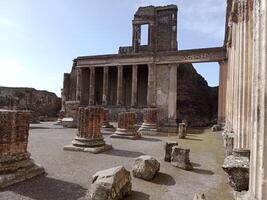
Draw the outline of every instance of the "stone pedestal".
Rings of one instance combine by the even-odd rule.
[[[115,133],[110,136],[113,138],[131,139],[138,139],[141,137],[139,133],[137,133],[135,125],[136,121],[136,114],[132,112],[123,112],[118,114],[118,127],[115,132]]]
[[[11,110],[13,111],[0,110],[0,188],[6,187],[11,185],[31,178],[40,174],[44,173],[44,169],[40,166],[34,163],[34,161],[30,157],[30,153],[27,152],[27,148],[29,131],[29,127],[30,113],[28,112]]]
[[[176,121],[177,120],[172,119],[168,119],[168,122],[163,125],[165,126],[160,127],[160,131],[163,132],[171,133],[175,133],[177,134],[178,129],[178,125]]]
[[[230,132],[226,130],[227,131],[225,131],[222,133],[224,145],[225,151],[225,156],[228,156],[233,154],[234,138],[234,133]]]
[[[223,169],[227,174],[229,179],[229,183],[232,188],[236,191],[247,191],[249,186],[249,163],[250,165],[249,157],[250,153],[249,149],[234,149],[233,154],[234,155],[227,156],[224,161],[224,163],[222,167]]]
[[[115,131],[115,130],[114,126],[110,124],[109,119],[109,111],[108,109],[104,109],[103,114],[103,120],[101,128],[101,132],[104,132]]]
[[[79,151],[89,152],[94,153],[99,153],[108,150],[112,148],[112,146],[105,143],[104,139],[100,131],[101,126],[102,122],[103,113],[103,109],[102,107],[94,106],[90,106],[88,107],[80,107],[79,110],[79,126],[77,135],[73,141],[72,140],[72,145],[66,146],[65,145],[64,150]]]
[[[186,125],[183,123],[179,123],[178,128],[178,136],[180,139],[184,139],[186,136]]]
[[[169,162],[171,162],[171,159],[172,147],[177,146],[178,146],[178,143],[174,141],[167,141],[164,146],[165,153],[164,160],[164,161]]]
[[[171,163],[172,165],[182,169],[189,170],[193,170],[193,169],[192,163],[191,165],[189,157],[190,149],[184,149],[177,147],[179,146],[174,146],[173,148],[172,146]]]
[[[144,109],[144,122],[143,122],[141,127],[139,128],[138,132],[142,134],[146,134],[150,135],[151,134],[153,135],[157,133],[158,129],[158,109],[156,108],[148,108]]]

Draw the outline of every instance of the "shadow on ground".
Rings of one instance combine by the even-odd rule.
[[[157,174],[151,182],[156,184],[169,186],[177,184],[176,183],[176,182],[173,178],[173,177],[167,174],[160,172],[157,173]]]
[[[115,156],[126,157],[135,158],[146,154],[140,153],[142,152],[131,151],[119,149],[114,149],[101,153],[103,154]]]
[[[151,197],[147,194],[142,192],[136,191],[132,191],[131,195],[130,195],[126,198],[124,199],[127,200],[149,200],[150,198],[148,197]]]
[[[5,191],[11,191],[20,195],[27,197],[31,199],[40,200],[77,200],[86,195],[87,190],[80,186],[80,185],[48,177],[44,176],[41,176],[34,179],[29,180],[25,182],[6,188]]]
[[[140,140],[152,142],[161,142],[162,140],[154,138],[146,137],[141,137],[141,139]]]

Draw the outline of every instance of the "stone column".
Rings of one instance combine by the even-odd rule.
[[[66,102],[67,100],[68,102],[69,98],[70,94],[69,96],[70,88],[70,74],[68,73],[64,73],[63,88],[63,93],[65,97]]]
[[[138,69],[138,65],[133,65],[132,68],[132,88],[131,101],[131,105],[132,107],[137,106],[137,77]]]
[[[136,114],[132,112],[123,112],[118,114],[118,127],[114,134],[110,136],[114,138],[131,139],[139,139],[141,134],[137,133],[135,125],[136,125]]]
[[[90,78],[89,93],[89,105],[94,105],[95,103],[95,67],[90,67]]]
[[[27,152],[29,129],[30,112],[13,110],[0,110],[0,173],[0,188],[6,187],[44,173],[44,168],[34,163],[34,162],[30,157],[30,153]]]
[[[105,142],[103,137],[100,131],[103,119],[103,109],[102,107],[94,106],[90,106],[88,107],[80,107],[79,110],[79,126],[77,135],[73,141],[72,140],[72,145],[66,146],[65,145],[64,150],[75,151],[82,151],[94,153],[98,153],[111,149],[111,145],[107,145]]]
[[[155,107],[156,105],[156,64],[154,63],[150,63],[152,64],[148,64],[148,84],[147,99],[147,103],[148,107]]]
[[[108,101],[107,99],[108,93],[108,72],[109,68],[108,67],[104,67],[103,70],[103,90],[102,103],[103,105],[107,105]]]
[[[81,101],[82,89],[82,69],[78,68],[76,68],[76,101]]]
[[[266,0],[254,0],[253,17],[253,42],[254,40],[253,49],[252,79],[252,117],[251,121],[252,127],[251,155],[250,182],[249,188],[250,192],[250,199],[255,200],[266,200],[267,198],[267,130],[267,54],[266,56],[267,48],[267,5]]]
[[[225,73],[227,65],[226,62],[220,62],[220,70],[219,87],[218,104],[218,124],[224,124],[225,122],[225,107],[226,101],[225,103],[226,90],[225,92],[226,84],[226,73]]]
[[[118,73],[117,76],[117,105],[122,105],[122,92],[123,76],[123,66],[117,66]]]
[[[177,133],[178,129],[178,126],[176,121],[177,119],[177,67],[179,67],[175,64],[171,64],[173,65],[169,65],[169,85],[168,104],[168,121],[163,128],[162,131]]]
[[[145,108],[144,110],[144,114],[143,116],[144,122],[143,122],[141,127],[139,128],[138,132],[142,134],[149,134],[147,135],[153,134],[151,135],[157,134],[158,128],[158,109],[156,108]]]

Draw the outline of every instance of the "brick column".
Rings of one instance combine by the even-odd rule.
[[[122,92],[123,76],[123,66],[117,66],[117,72],[118,70],[117,79],[117,105],[122,105]]]
[[[80,101],[81,100],[82,90],[82,69],[78,68],[76,68],[76,101]]]
[[[95,67],[90,67],[90,78],[89,93],[89,105],[94,105],[95,103]]]
[[[106,131],[114,131],[114,125],[113,127],[110,123],[110,119],[109,114],[110,114],[108,109],[104,109],[103,114],[103,119],[102,126],[101,126],[103,131],[101,132]]]
[[[139,129],[138,132],[140,132],[142,134],[156,134],[158,130],[158,109],[156,108],[145,108],[144,111],[143,120],[144,118],[142,125]]]
[[[108,93],[108,72],[109,68],[108,67],[104,67],[103,70],[103,88],[102,103],[103,105],[107,105],[108,101],[107,99]]]
[[[38,175],[44,173],[44,169],[34,163],[32,159],[30,159],[30,153],[27,152],[29,129],[30,112],[11,110],[13,111],[4,110],[0,110],[0,188],[6,187],[15,183],[20,182]]]
[[[140,138],[140,136],[137,132],[135,127],[136,121],[136,114],[132,112],[123,112],[118,114],[118,127],[113,135],[110,136],[114,138],[132,139],[136,139]]]
[[[111,148],[111,145],[107,145],[105,142],[100,130],[102,124],[103,118],[103,109],[102,107],[94,106],[90,106],[88,107],[80,107],[79,110],[79,126],[77,135],[73,141],[72,140],[72,145],[64,147],[64,150],[80,151],[84,151],[94,153],[98,153],[107,150]]]
[[[137,77],[138,67],[137,65],[133,65],[132,68],[132,87],[131,102],[131,106],[133,107],[137,105]]]
[[[156,66],[153,62],[152,64],[148,64],[148,84],[147,99],[147,103],[148,107],[155,107],[156,105]]]

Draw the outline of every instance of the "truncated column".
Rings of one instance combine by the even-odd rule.
[[[158,109],[156,108],[145,108],[144,111],[144,121],[138,131],[139,132],[142,134],[156,134],[158,130]]]
[[[72,140],[72,145],[64,147],[64,150],[81,151],[89,152],[94,153],[99,153],[103,151],[107,150],[111,148],[111,145],[107,145],[105,142],[100,130],[102,124],[103,118],[103,109],[102,107],[94,106],[91,106],[87,107],[80,107],[79,110],[79,126],[77,135],[73,141]]]
[[[110,137],[117,138],[133,139],[137,139],[141,137],[140,136],[137,132],[135,127],[136,121],[136,114],[132,112],[123,112],[118,114],[118,127],[114,134]]]
[[[30,157],[30,153],[27,152],[29,129],[30,112],[20,111],[14,111],[0,110],[0,188],[6,187],[10,185],[14,184],[44,173],[43,167],[37,165]]]

